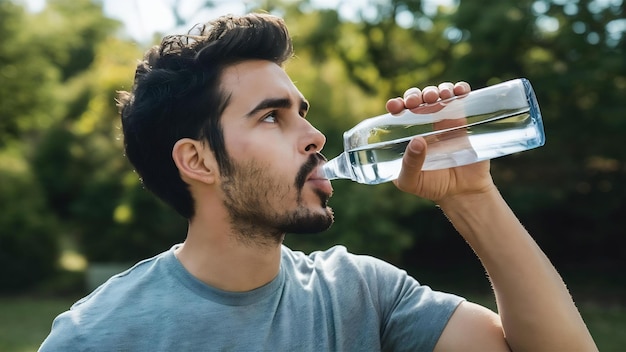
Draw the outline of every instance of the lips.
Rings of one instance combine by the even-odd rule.
[[[331,183],[325,175],[322,168],[323,164],[319,164],[308,176],[305,182],[313,185],[317,189],[328,195],[332,194],[333,190]]]
[[[295,180],[295,184],[297,189],[301,190],[305,183],[311,179],[319,179],[321,174],[321,167],[326,161],[324,157],[320,153],[316,153],[310,155],[307,161],[302,166],[298,172]]]
[[[307,178],[307,181],[312,180],[327,180],[327,177],[326,177],[322,167],[322,164],[321,164],[313,170],[309,175]]]

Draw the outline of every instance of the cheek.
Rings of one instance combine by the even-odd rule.
[[[224,137],[225,147],[227,151],[229,156],[235,160],[241,161],[246,160],[255,149],[254,145],[254,141],[250,137],[245,137],[241,134],[233,133],[225,134]]]
[[[233,133],[224,136],[227,153],[235,160],[241,163],[245,163],[251,161],[257,164],[264,164],[276,170],[290,170],[296,173],[298,167],[297,162],[294,158],[294,147],[291,142],[282,137],[268,133],[252,133],[242,134]]]
[[[226,178],[222,188],[226,194],[227,203],[235,206],[235,208],[258,209],[262,209],[266,212],[278,213],[283,211],[285,206],[291,207],[299,198],[298,194],[294,191],[295,187],[292,182],[281,178],[272,168],[265,164],[259,164],[254,161],[249,161],[244,164],[235,164],[235,171],[232,177]]]

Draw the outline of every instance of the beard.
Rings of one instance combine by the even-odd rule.
[[[303,204],[302,193],[307,177],[320,163],[324,158],[320,153],[311,155],[305,164],[301,167],[292,184],[286,183],[268,172],[273,169],[268,166],[263,166],[251,161],[243,165],[232,162],[231,173],[222,177],[222,183],[221,188],[224,194],[224,204],[229,213],[232,226],[241,242],[250,244],[273,245],[281,243],[286,233],[293,233],[298,234],[322,232],[330,227],[334,220],[332,209],[326,206],[330,196],[318,190],[314,191],[318,198],[323,211],[316,211]],[[287,206],[295,202],[295,207]]]

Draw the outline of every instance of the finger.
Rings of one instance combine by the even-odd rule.
[[[450,82],[445,82],[438,85],[440,99],[447,99],[451,98],[455,95],[454,90],[454,85]]]
[[[389,113],[393,114],[397,114],[401,112],[405,109],[405,107],[403,99],[398,97],[399,98],[393,98],[388,100],[386,104],[386,108]]]
[[[433,86],[426,86],[422,91],[422,100],[426,103],[433,103],[439,100],[439,90],[437,87]]]
[[[418,88],[413,87],[413,88],[408,89],[404,94],[404,103],[406,108],[411,109],[415,108],[422,104],[424,102],[422,98],[422,91]]]
[[[421,95],[421,91],[420,89],[415,87],[411,87],[405,91],[404,95],[403,96],[405,100],[408,96],[418,94],[416,95]]]
[[[399,189],[409,193],[416,188],[419,182],[421,175],[421,170],[424,163],[426,152],[426,141],[421,137],[413,137],[407,146],[405,153],[402,160],[402,167],[398,179],[394,182]]]
[[[471,87],[470,86],[467,82],[461,81],[455,84],[453,90],[454,88],[454,94],[458,96],[467,94],[471,91]]]

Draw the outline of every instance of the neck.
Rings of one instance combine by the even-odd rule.
[[[252,290],[268,283],[276,277],[279,271],[281,254],[281,239],[269,240],[264,236],[239,233],[227,220],[229,215],[222,213],[220,217],[204,217],[200,213],[190,222],[186,240],[182,246],[178,248],[175,254],[182,264],[192,275],[209,285],[225,291],[242,292]],[[204,214],[215,214],[220,212],[205,212]],[[266,238],[263,242],[260,238]]]

